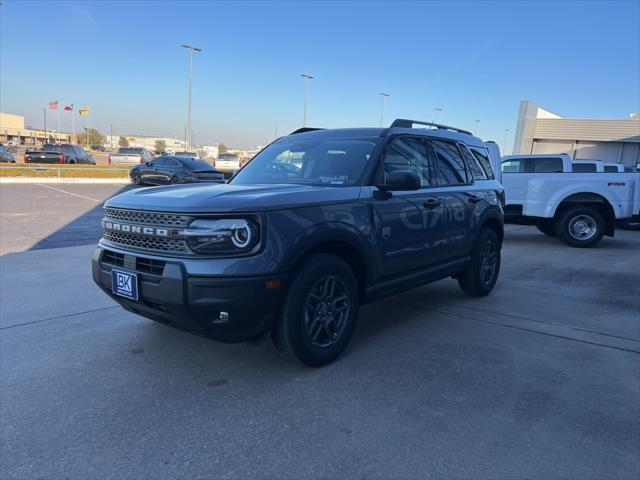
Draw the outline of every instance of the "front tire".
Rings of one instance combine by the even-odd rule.
[[[274,344],[291,358],[306,366],[319,367],[331,363],[345,350],[352,336],[356,322],[359,304],[358,285],[351,269],[341,258],[328,254],[316,254],[305,260],[289,281],[289,286],[282,302],[278,318],[272,333]]]
[[[598,243],[604,234],[605,220],[601,212],[595,208],[587,206],[580,206],[566,209],[559,216],[555,224],[555,232],[557,237],[564,243],[573,247],[584,248],[590,247]]]
[[[490,229],[482,228],[472,252],[470,264],[467,269],[458,279],[459,286],[463,291],[469,295],[479,297],[488,295],[494,287],[497,281],[499,273],[501,261],[501,244],[495,232]]]
[[[134,184],[138,185],[142,185],[142,180],[140,172],[136,171],[134,171],[131,176]]]

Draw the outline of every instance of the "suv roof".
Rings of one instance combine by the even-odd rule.
[[[404,119],[397,119],[387,128],[342,128],[338,129],[302,128],[296,130],[289,135],[306,135],[310,136],[323,135],[334,137],[385,137],[391,135],[406,134],[437,138],[442,138],[454,140],[470,145],[481,147],[485,146],[483,141],[479,138],[474,136],[468,131],[454,127],[428,122]],[[422,125],[422,127],[413,127],[413,125]]]

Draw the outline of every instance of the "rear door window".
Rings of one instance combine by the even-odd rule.
[[[609,166],[605,165],[604,168],[604,172],[607,173],[618,173],[619,171],[618,167],[610,165]]]
[[[563,173],[563,163],[561,158],[528,158],[529,166],[528,171],[535,173]]]
[[[435,175],[435,185],[441,186],[446,185],[459,185],[468,183],[467,174],[464,161],[457,145],[452,142],[437,140],[430,140],[435,154],[436,171]]]

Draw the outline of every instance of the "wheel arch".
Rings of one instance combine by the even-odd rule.
[[[557,220],[561,213],[567,209],[573,207],[588,206],[598,209],[602,214],[606,222],[604,231],[605,235],[613,236],[615,229],[616,218],[614,209],[609,200],[602,195],[592,192],[581,192],[568,195],[559,203],[554,215],[554,220]]]
[[[366,258],[372,258],[367,252],[368,248],[364,240],[356,233],[346,228],[337,229],[335,227],[320,231],[314,228],[314,232],[310,232],[298,240],[296,244],[281,266],[280,271],[293,271],[310,255],[317,253],[325,253],[334,255],[340,258],[348,264],[355,275],[359,290],[360,300],[364,298],[366,286],[371,283],[373,271]]]

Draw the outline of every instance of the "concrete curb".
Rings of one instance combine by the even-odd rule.
[[[53,178],[47,177],[43,178],[33,177],[0,177],[0,184],[32,184],[36,183],[45,184],[128,184],[132,182],[127,178],[56,178],[58,177]]]

